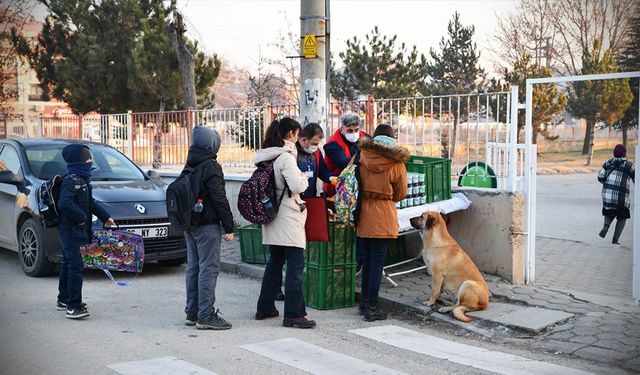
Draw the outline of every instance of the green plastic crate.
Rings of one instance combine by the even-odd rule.
[[[354,227],[341,224],[329,223],[329,242],[308,242],[306,247],[305,258],[305,263],[315,266],[334,266],[351,265],[355,263],[355,247],[356,241]]]
[[[355,265],[335,267],[329,267],[315,266],[308,264],[304,268],[303,283],[303,288],[306,306],[320,310],[334,309],[351,307],[355,305],[355,290],[356,288]]]
[[[407,172],[417,173],[421,173],[425,175],[425,192],[427,199],[427,203],[431,203],[444,200],[451,199],[451,159],[416,156],[412,155],[406,164]]]
[[[241,260],[246,263],[262,264],[266,264],[269,258],[269,246],[262,244],[262,236],[261,225],[253,224],[238,228],[240,240]]]
[[[407,241],[406,236],[400,236],[395,239],[389,239],[388,244],[388,249],[384,264],[388,265],[396,263],[407,260],[408,256]]]

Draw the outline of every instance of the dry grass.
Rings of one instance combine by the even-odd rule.
[[[586,157],[579,152],[560,152],[558,153],[544,153],[538,154],[538,168],[545,168],[562,167],[573,168],[584,168],[586,165]],[[606,160],[612,157],[612,150],[596,150],[594,153],[592,162],[590,168],[600,168]],[[630,161],[634,161],[634,148],[630,147],[627,153],[627,157]]]

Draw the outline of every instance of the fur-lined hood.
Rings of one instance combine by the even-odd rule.
[[[361,165],[373,172],[379,173],[387,169],[397,162],[404,162],[410,159],[410,153],[406,148],[398,146],[392,147],[379,143],[375,142],[371,138],[365,137],[358,140],[358,148],[362,151],[360,161]]]

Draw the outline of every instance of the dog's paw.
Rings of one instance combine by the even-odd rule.
[[[424,302],[425,307],[426,306],[430,307],[434,305],[436,301],[435,299],[430,299]]]

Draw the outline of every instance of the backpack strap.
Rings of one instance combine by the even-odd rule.
[[[283,198],[285,191],[288,191],[288,197],[290,198],[292,197],[292,193],[285,178],[283,177],[284,184],[284,188],[279,200],[278,201],[278,205],[279,205]],[[286,153],[282,153],[272,160],[275,166],[275,161],[285,154]],[[275,172],[274,174],[274,188],[275,186]]]

